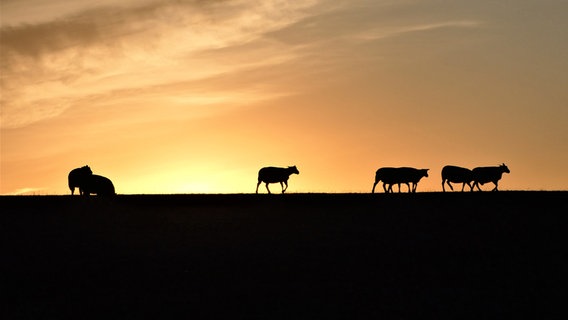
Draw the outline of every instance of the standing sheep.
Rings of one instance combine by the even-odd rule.
[[[470,191],[473,191],[473,187],[471,183],[473,180],[473,175],[471,170],[466,168],[450,165],[446,165],[448,166],[444,166],[441,172],[442,180],[442,184],[443,192],[445,192],[445,183],[447,183],[451,190],[454,190],[450,182],[457,183],[462,183],[462,193],[466,184],[470,187]]]
[[[265,167],[260,169],[258,173],[258,182],[256,188],[257,195],[259,186],[263,182],[265,183],[268,193],[271,193],[268,186],[269,183],[280,183],[283,194],[287,189],[289,176],[292,174],[300,174],[296,166],[291,166],[287,168],[271,167]]]
[[[428,169],[418,169],[409,167],[405,167],[395,168],[385,167],[377,170],[375,176],[375,181],[373,186],[372,193],[374,193],[376,185],[379,181],[383,181],[383,188],[386,193],[392,192],[392,186],[397,183],[400,193],[400,184],[403,183],[407,185],[409,192],[415,193],[416,191],[418,182],[420,181],[422,177],[428,177]],[[387,190],[386,185],[390,185]]]
[[[71,170],[68,175],[68,185],[73,196],[76,187],[79,188],[79,194],[82,195],[85,193],[82,187],[84,183],[92,174],[91,168],[87,164],[85,166]]]
[[[494,167],[477,167],[472,170],[473,178],[474,183],[472,188],[477,187],[479,191],[482,191],[478,184],[482,185],[486,183],[491,182],[496,186],[491,191],[498,191],[498,182],[501,178],[503,173],[511,173],[507,166],[503,163],[502,165]]]
[[[388,191],[385,184],[389,184],[394,178],[397,168],[389,167],[382,167],[377,170],[375,174],[375,179],[372,190],[372,194],[373,192],[374,194],[376,185],[381,181],[383,181],[383,188],[386,194]]]
[[[399,188],[400,193],[400,184],[405,183],[409,188],[409,192],[415,193],[417,188],[418,183],[422,177],[428,177],[428,169],[419,169],[408,167],[402,167],[397,169],[397,175],[394,182],[389,186],[389,191],[392,192],[392,185],[396,183]],[[410,189],[409,182],[412,186],[412,189]]]

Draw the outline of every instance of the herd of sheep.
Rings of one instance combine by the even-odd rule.
[[[444,166],[441,173],[442,179],[442,189],[445,193],[445,183],[453,190],[451,183],[462,183],[462,190],[463,192],[466,184],[470,187],[470,191],[474,191],[475,186],[481,192],[480,185],[491,182],[496,186],[491,191],[498,191],[498,182],[501,178],[503,173],[510,173],[508,167],[503,163],[502,165],[489,167],[477,167],[471,170],[466,168],[450,165]],[[373,194],[377,184],[382,181],[383,185],[383,189],[385,193],[392,193],[394,184],[398,186],[398,192],[401,192],[401,184],[406,184],[409,193],[416,192],[418,182],[424,177],[428,177],[428,169],[419,169],[408,167],[382,167],[377,170],[375,174],[375,180],[372,189]],[[85,166],[71,170],[68,176],[68,184],[73,196],[75,188],[79,188],[80,195],[88,195],[92,194],[101,195],[114,195],[115,191],[114,186],[109,178],[93,174],[89,166]],[[280,183],[283,194],[287,190],[289,177],[293,174],[300,174],[296,166],[291,166],[286,168],[276,167],[265,167],[260,169],[258,173],[258,180],[256,188],[256,194],[261,183],[265,183],[268,193],[271,193],[269,186],[270,183]]]
[[[445,184],[447,184],[453,192],[453,187],[450,183],[462,183],[462,192],[466,184],[470,187],[470,191],[473,191],[475,187],[481,192],[480,185],[491,182],[496,186],[491,191],[498,191],[498,182],[501,178],[503,173],[510,173],[508,167],[503,163],[502,165],[490,167],[477,167],[471,170],[466,168],[450,165],[444,166],[441,173],[442,179],[442,188],[445,193]],[[393,192],[392,187],[396,183],[400,192],[400,184],[406,184],[409,192],[416,192],[417,185],[422,177],[428,177],[428,169],[418,169],[407,167],[395,168],[385,167],[377,170],[375,176],[375,180],[372,191],[374,193],[376,185],[382,180],[385,193]]]

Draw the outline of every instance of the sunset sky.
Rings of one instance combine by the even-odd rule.
[[[568,190],[568,1],[560,0],[339,0],[284,1],[280,0],[192,0],[1,0],[0,71],[1,141],[0,194],[70,194],[66,178],[69,170],[89,164],[94,173],[111,178],[118,194],[222,193],[253,193],[260,167],[296,165],[301,173],[290,177],[288,192],[371,192],[375,170],[385,166],[407,166],[429,169],[430,176],[419,183],[418,192],[441,191],[440,170],[446,163],[466,167],[507,165],[512,173],[503,175],[499,190]],[[280,185],[271,185],[272,192],[280,192]]]

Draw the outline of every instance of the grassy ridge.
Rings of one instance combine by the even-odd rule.
[[[1,311],[10,318],[44,318],[65,316],[131,318],[143,316],[167,317],[177,315],[252,319],[361,318],[384,316],[403,318],[419,315],[448,316],[453,318],[518,315],[553,318],[563,310],[566,283],[561,281],[567,268],[568,192],[534,192],[456,193],[385,194],[185,195],[120,195],[111,200],[97,197],[41,196],[0,197],[0,226],[3,240],[2,287],[6,288],[6,307]]]

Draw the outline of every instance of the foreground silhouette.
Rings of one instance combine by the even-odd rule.
[[[397,168],[389,167],[385,167],[377,169],[375,176],[375,181],[372,190],[374,194],[376,185],[381,181],[383,182],[383,188],[386,193],[393,193],[392,187],[394,184],[398,184],[398,192],[401,192],[400,184],[404,183],[407,185],[409,193],[415,193],[417,188],[418,183],[422,177],[428,177],[428,169],[419,169],[408,167],[401,167]]]
[[[79,194],[82,195],[85,193],[82,187],[85,183],[88,178],[92,175],[92,170],[87,164],[85,166],[71,170],[68,176],[68,185],[71,191],[72,196],[76,187],[79,188]]]
[[[472,170],[466,168],[450,165],[448,165],[443,167],[441,174],[442,178],[442,188],[445,193],[445,184],[446,182],[453,192],[453,187],[450,182],[457,183],[462,183],[462,187],[461,191],[463,192],[464,188],[466,184],[470,187],[470,191],[473,191],[473,187],[471,183],[473,180],[473,175]]]
[[[439,319],[487,319],[494,315],[503,319],[560,319],[566,312],[565,276],[568,215],[568,191],[503,191],[498,195],[488,192],[446,194],[433,192],[396,197],[358,193],[302,193],[279,196],[258,194],[120,194],[116,202],[94,201],[83,202],[63,196],[0,196],[2,239],[2,319],[63,319],[65,315],[88,314],[87,319],[194,319],[204,314],[210,319],[421,319],[428,313]]]
[[[491,181],[495,186],[491,191],[498,191],[498,182],[501,178],[503,173],[511,173],[507,166],[503,163],[502,165],[493,167],[477,167],[472,170],[474,183],[472,189],[476,186],[479,191],[482,191],[478,184],[482,185]]]
[[[286,191],[288,187],[288,179],[291,174],[300,174],[296,166],[291,166],[287,168],[271,167],[265,167],[260,169],[258,175],[258,182],[256,188],[256,193],[258,193],[258,189],[260,184],[264,182],[267,190],[270,195],[271,191],[269,189],[269,183],[280,183],[282,190],[282,194]]]

